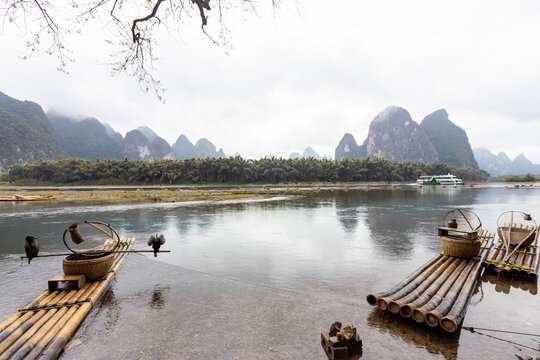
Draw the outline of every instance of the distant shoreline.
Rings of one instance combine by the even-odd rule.
[[[40,202],[94,202],[117,203],[158,202],[216,201],[246,199],[264,199],[287,195],[308,195],[323,191],[337,191],[383,189],[413,189],[418,187],[413,183],[356,182],[354,183],[315,183],[248,185],[179,185],[119,186],[115,185],[107,186],[92,186],[88,185],[80,186],[32,186],[0,185],[0,197],[8,197],[18,195],[30,197],[40,196],[52,198]],[[486,182],[479,183],[475,184],[486,184]],[[473,185],[464,185],[468,187]]]

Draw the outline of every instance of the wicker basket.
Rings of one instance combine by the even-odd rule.
[[[443,251],[445,255],[462,258],[471,258],[477,256],[480,250],[481,246],[481,240],[476,240],[472,241],[467,239],[461,239],[452,237],[444,236],[440,236],[440,240]]]
[[[510,245],[514,245],[514,246],[519,244],[523,241],[521,245],[522,248],[526,247],[532,244],[534,240],[536,235],[537,229],[532,230],[528,229],[512,227],[510,233]],[[499,227],[497,230],[498,235],[501,240],[508,238],[508,227],[506,226],[504,227]]]
[[[66,275],[85,275],[86,281],[95,281],[105,276],[111,269],[113,262],[113,254],[108,252],[98,252],[94,253],[80,253],[67,256],[63,261],[63,270]]]

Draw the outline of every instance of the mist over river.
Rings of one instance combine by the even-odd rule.
[[[446,212],[458,207],[474,211],[481,218],[484,228],[494,232],[498,215],[507,210],[524,211],[540,222],[540,190],[536,188],[510,188],[489,185],[480,187],[440,188],[404,186],[394,188],[384,187],[367,190],[340,190],[316,192],[306,196],[285,196],[264,200],[182,203],[91,204],[81,203],[0,203],[0,316],[2,320],[34,298],[46,288],[48,279],[61,273],[61,258],[36,258],[30,265],[21,262],[26,234],[39,238],[41,253],[65,252],[61,234],[73,221],[98,220],[109,223],[122,235],[136,238],[136,249],[149,249],[145,242],[151,234],[165,234],[166,242],[163,248],[173,250],[155,257],[151,254],[133,254],[129,256],[109,289],[74,336],[72,349],[63,354],[61,358],[72,359],[326,359],[320,344],[320,335],[335,321],[355,324],[364,343],[363,359],[505,359],[538,355],[538,338],[496,332],[474,333],[461,329],[452,334],[382,312],[368,305],[364,297],[369,293],[387,290],[441,251],[437,230]],[[536,283],[500,280],[489,274],[483,275],[470,301],[463,325],[540,334],[540,314]],[[101,236],[89,236],[89,242],[101,242]]]

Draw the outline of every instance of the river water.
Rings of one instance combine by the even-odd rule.
[[[458,207],[475,211],[483,221],[483,227],[495,232],[497,215],[507,210],[521,210],[540,220],[540,190],[536,188],[507,188],[500,186],[449,188],[403,187],[365,190],[331,191],[259,201],[130,204],[0,203],[0,318],[5,318],[32,299],[46,287],[47,279],[61,273],[61,258],[37,258],[29,265],[20,261],[26,235],[38,236],[41,253],[64,251],[62,232],[74,221],[99,220],[110,223],[122,235],[136,238],[136,248],[147,249],[145,242],[151,234],[164,234],[167,240],[164,247],[173,251],[155,258],[152,254],[130,255],[110,288],[74,337],[71,349],[63,354],[62,358],[123,359],[127,358],[226,359],[325,359],[319,336],[335,321],[355,324],[364,342],[364,359],[483,359],[540,356],[538,337],[486,331],[474,333],[462,329],[452,334],[376,310],[364,301],[367,294],[388,289],[441,251],[437,231],[446,212]],[[475,290],[463,325],[540,334],[540,314],[536,283],[502,281],[491,275],[484,275]],[[102,241],[101,237],[89,234],[89,243]]]

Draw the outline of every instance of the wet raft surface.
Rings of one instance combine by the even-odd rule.
[[[66,290],[46,291],[0,324],[0,359],[56,359],[64,347],[94,305],[107,288],[116,273],[129,253],[115,253],[113,265],[108,275],[101,280],[87,283],[78,290]],[[121,250],[128,250],[132,248],[134,239],[121,238]],[[115,241],[109,240],[100,248],[110,251]]]
[[[483,242],[478,257],[470,259],[462,259],[440,254],[429,261],[388,291],[375,294],[369,294],[366,299],[368,303],[381,309],[400,314],[404,317],[411,317],[418,323],[425,323],[433,327],[440,325],[443,329],[449,332],[455,332],[463,320],[469,299],[473,292],[482,270],[481,265],[490,251],[494,241],[494,234],[484,230],[479,239]]]

